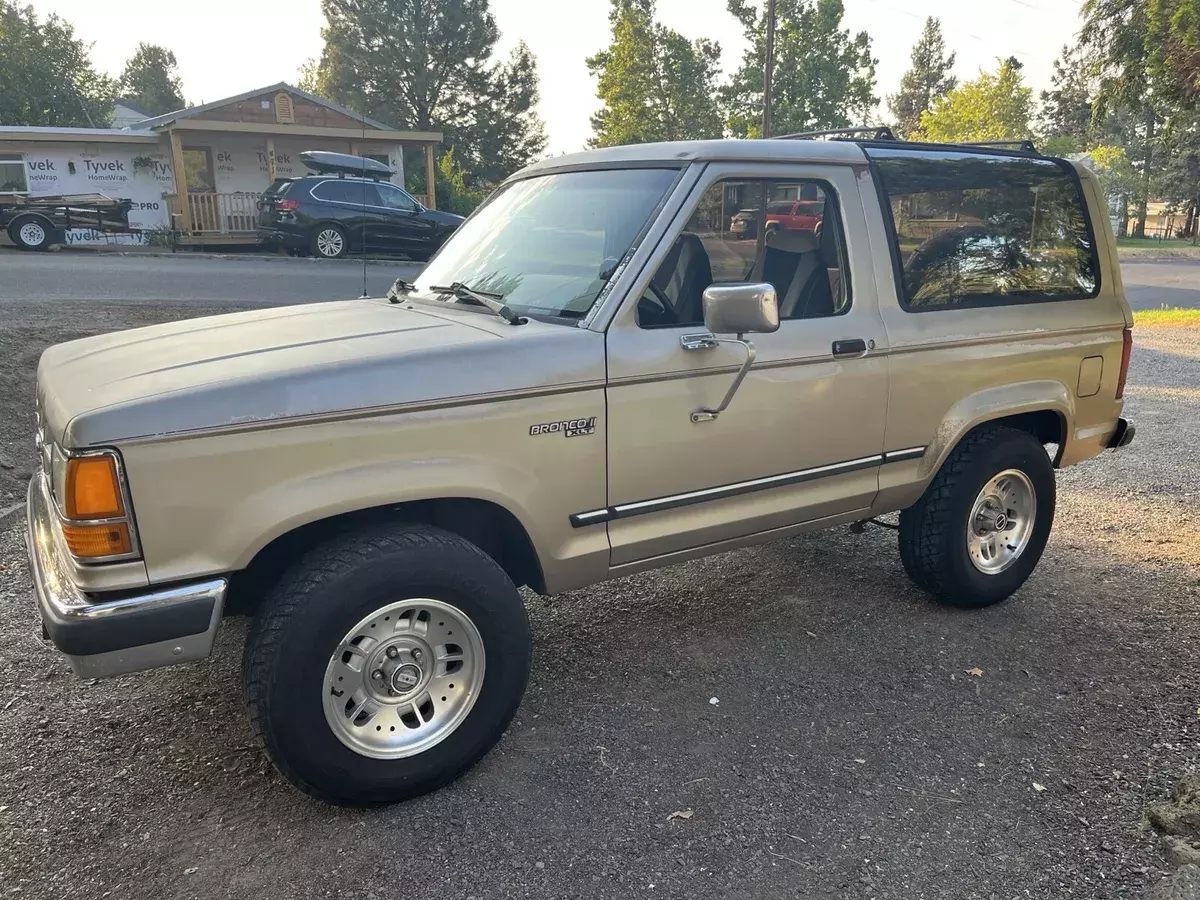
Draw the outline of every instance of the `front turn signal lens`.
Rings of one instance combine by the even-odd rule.
[[[64,523],[62,527],[63,536],[69,550],[74,557],[81,559],[96,558],[130,554],[132,547],[129,526],[125,523],[94,525],[84,525]]]
[[[125,515],[124,505],[119,483],[115,458],[109,455],[86,456],[68,460],[65,495],[65,511],[67,519],[78,520],[116,518]]]

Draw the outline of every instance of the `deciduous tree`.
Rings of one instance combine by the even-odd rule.
[[[922,115],[919,127],[919,137],[936,142],[1011,140],[1025,139],[1031,137],[1032,90],[1023,83],[1020,63],[1014,58],[1001,61],[995,74],[986,72],[935,100],[932,109]]]
[[[774,49],[772,131],[779,134],[845,127],[865,122],[878,99],[874,94],[876,59],[871,56],[871,39],[865,31],[853,35],[842,27],[843,0],[778,0]],[[728,9],[742,25],[749,47],[738,70],[723,93],[730,111],[727,127],[737,137],[761,136],[763,70],[765,61],[765,14],[754,0],[728,0]]]
[[[613,0],[610,15],[612,39],[608,47],[587,59],[588,71],[598,79],[597,94],[604,104],[591,118],[594,135],[590,146],[607,146],[654,141],[717,138],[723,133],[723,116],[717,97],[720,50],[718,43],[705,39],[691,40],[656,21],[654,0]]]
[[[931,108],[935,100],[958,86],[957,78],[950,74],[956,59],[955,53],[947,51],[939,20],[931,16],[926,19],[921,36],[913,48],[910,67],[902,77],[898,93],[888,97],[887,102],[894,119],[898,137],[906,137],[916,131],[922,114]]]
[[[109,121],[114,90],[111,80],[95,71],[89,58],[89,47],[75,37],[73,26],[53,13],[40,23],[31,5],[22,6],[12,0],[0,0],[0,124],[57,127],[103,126]]]
[[[177,73],[177,61],[173,52],[161,46],[143,42],[126,64],[116,85],[122,96],[135,102],[152,116],[181,109],[186,105],[182,91],[182,82]]]

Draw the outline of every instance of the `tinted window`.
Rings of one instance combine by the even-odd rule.
[[[378,189],[374,184],[364,182],[348,180],[333,180],[323,182],[313,188],[312,193],[314,197],[325,201],[350,203],[357,205],[381,205]]]
[[[565,172],[532,177],[505,184],[459,229],[417,279],[417,290],[428,293],[431,286],[460,281],[474,288],[504,294],[505,302],[518,313],[580,319],[588,312],[613,274],[619,269],[678,176],[675,169],[647,168]]]
[[[873,150],[884,192],[889,200],[902,271],[903,305],[913,311],[1043,300],[1062,300],[1094,296],[1099,286],[1094,243],[1075,178],[1057,162],[1044,159],[987,156],[982,154]]]
[[[395,209],[416,211],[417,205],[413,198],[403,191],[390,185],[379,184],[378,188],[383,206]]]
[[[776,287],[781,319],[811,318],[841,314],[849,308],[849,285],[846,277],[843,235],[835,212],[825,216],[828,187],[816,181],[746,180],[721,181],[707,189],[682,232],[660,264],[647,292],[638,303],[637,320],[641,327],[703,326],[703,290],[713,283],[770,282]],[[794,197],[813,197],[793,214]]]

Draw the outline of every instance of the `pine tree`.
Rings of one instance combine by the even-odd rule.
[[[469,188],[494,183],[543,153],[546,142],[545,130],[537,113],[537,63],[525,43],[518,43],[507,60],[495,60],[495,48],[500,36],[488,0],[322,0],[325,48],[317,65],[303,70],[306,88],[399,128],[442,131]]]
[[[948,54],[938,19],[931,16],[926,19],[921,36],[913,47],[910,66],[901,79],[899,92],[887,98],[888,107],[895,119],[897,135],[904,138],[916,131],[923,113],[932,108],[934,101],[957,87],[959,81],[950,73],[957,57],[953,51]]]
[[[613,39],[608,47],[587,59],[588,71],[598,79],[597,95],[604,104],[591,120],[594,133],[590,146],[607,146],[654,141],[714,138],[722,136],[723,116],[716,95],[720,49],[717,43],[704,39],[691,41],[656,21],[654,0],[613,0],[610,18]]]

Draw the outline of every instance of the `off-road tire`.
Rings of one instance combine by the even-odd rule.
[[[1056,496],[1053,466],[1044,447],[1030,433],[1003,426],[984,426],[969,433],[949,455],[919,501],[899,514],[899,548],[902,565],[912,581],[944,604],[967,608],[982,608],[1002,601],[1021,587],[1036,566],[1046,546],[1052,526]],[[1008,568],[995,574],[984,574],[971,561],[966,542],[968,520],[977,496],[992,477],[1007,469],[1021,470],[1033,484],[1037,505],[1032,533],[1023,552]]]
[[[474,765],[499,740],[519,705],[528,678],[531,656],[531,634],[526,611],[517,590],[500,566],[475,545],[452,533],[430,526],[416,524],[387,526],[341,536],[309,552],[269,590],[251,628],[243,659],[244,694],[252,727],[276,769],[300,790],[329,803],[367,807],[410,799],[443,786]],[[323,682],[327,665],[342,636],[366,615],[396,600],[415,597],[430,598],[452,604],[471,618],[483,641],[487,661],[479,696],[464,720],[436,745],[416,755],[397,759],[379,759],[357,753],[340,740],[328,724],[323,708]]]

